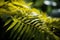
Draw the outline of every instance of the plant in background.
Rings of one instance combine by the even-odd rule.
[[[53,18],[48,16],[44,13],[41,11],[35,8],[31,8],[31,6],[28,6],[32,3],[27,4],[27,2],[26,4],[24,0],[12,0],[4,1],[6,0],[1,0],[0,2],[3,2],[1,4],[3,5],[0,5],[0,19],[1,17],[0,21],[1,20],[5,22],[0,22],[1,23],[3,23],[3,25],[0,24],[0,26],[1,26],[3,31],[1,33],[1,39],[3,40],[60,40],[60,38],[53,32],[57,32],[55,30],[55,28],[59,29],[60,27],[59,28],[60,22],[59,24],[60,18]],[[2,36],[3,36],[3,37],[2,38]],[[3,39],[3,38],[4,38],[5,39]]]

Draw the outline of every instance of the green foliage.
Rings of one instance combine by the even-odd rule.
[[[28,4],[21,0],[22,1],[17,0],[19,1],[15,0],[16,1],[12,0],[11,2],[7,1],[9,2],[5,2],[7,3],[3,5],[5,6],[0,7],[0,16],[5,22],[5,24],[1,27],[5,28],[5,34],[8,35],[7,39],[10,40],[8,39],[13,40],[60,40],[60,38],[56,35],[55,35],[53,31],[51,31],[52,26],[53,27],[59,29],[60,27],[59,28],[59,23],[58,23],[60,20],[59,18],[53,18],[49,17],[41,11],[41,12],[38,10],[34,8],[32,8],[28,5],[30,4]],[[56,24],[56,25],[55,26],[55,24]]]
[[[0,0],[0,5],[1,7],[4,3],[4,0]]]

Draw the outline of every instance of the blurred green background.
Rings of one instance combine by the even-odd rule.
[[[30,5],[34,8],[36,8],[43,11],[44,12],[46,12],[49,16],[56,17],[60,17],[60,0],[25,0],[26,2],[27,3],[32,2],[32,5]]]

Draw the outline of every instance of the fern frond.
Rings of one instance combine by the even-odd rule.
[[[31,8],[29,6],[27,6],[27,4],[25,2],[22,1],[22,4],[21,1],[18,0],[18,1],[15,0],[16,1],[8,2],[8,4],[5,4],[3,8],[0,8],[0,14],[1,16],[0,17],[2,17],[2,19],[5,19],[2,17],[2,15],[4,15],[5,14],[6,16],[9,16],[10,18],[9,20],[6,18],[7,20],[6,20],[3,28],[6,28],[5,33],[9,33],[10,32],[9,36],[8,36],[8,39],[10,39],[10,40],[60,40],[60,38],[58,36],[53,33],[53,31],[51,31],[51,27],[53,27],[56,28],[55,25],[52,25],[53,24],[53,22],[56,22],[56,23],[60,21],[60,19],[59,18],[56,20],[56,18],[52,18],[50,17],[49,19],[47,15],[42,12],[40,12],[40,11],[34,8]],[[49,24],[48,26],[47,24]],[[52,26],[50,26],[51,24]],[[59,28],[59,27],[56,27]],[[8,7],[6,8],[6,7]],[[57,21],[57,20],[59,20]],[[18,2],[19,1],[19,2]]]

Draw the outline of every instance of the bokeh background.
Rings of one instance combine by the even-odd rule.
[[[46,12],[49,16],[56,17],[60,17],[60,0],[25,0],[26,2],[27,3],[32,2],[32,5],[31,6],[38,9],[44,11],[42,12]]]

